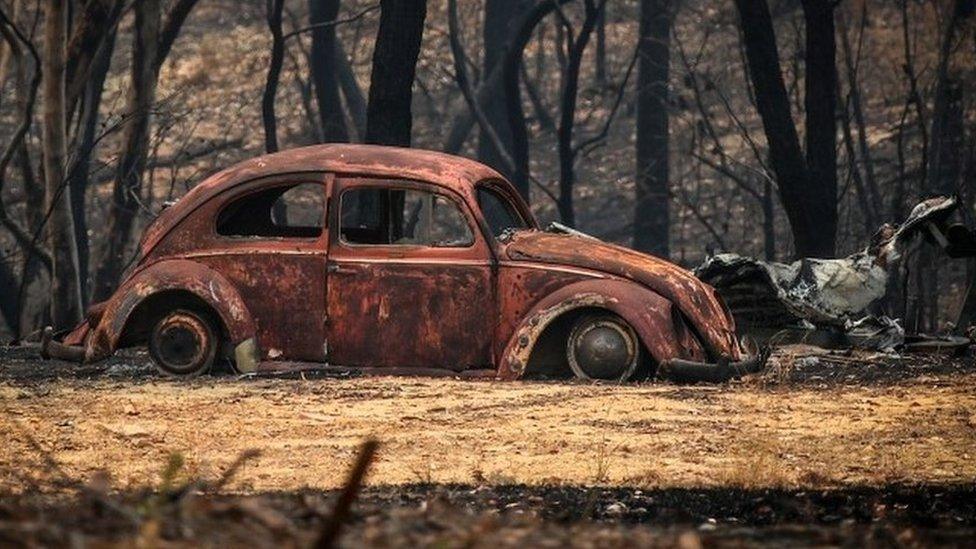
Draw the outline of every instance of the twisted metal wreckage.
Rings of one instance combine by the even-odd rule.
[[[526,203],[501,175],[480,163],[436,152],[362,145],[320,145],[272,154],[245,161],[208,178],[167,209],[144,231],[137,259],[112,297],[91,307],[84,322],[60,338],[46,330],[41,352],[48,356],[91,362],[108,357],[119,348],[145,344],[160,371],[174,375],[196,375],[208,371],[219,356],[229,360],[240,373],[302,368],[517,379],[528,376],[572,376],[590,379],[626,380],[653,375],[684,381],[720,381],[761,368],[765,358],[737,338],[733,317],[717,293],[693,274],[666,261],[567,230],[540,230]]]
[[[963,349],[972,343],[968,337],[948,336],[938,338],[908,335],[895,319],[873,313],[888,290],[889,280],[903,264],[902,260],[911,249],[925,240],[940,247],[950,258],[976,257],[976,239],[971,231],[961,224],[949,224],[949,219],[959,206],[958,198],[942,196],[928,199],[918,204],[903,224],[897,227],[886,224],[879,229],[865,249],[848,257],[837,259],[801,259],[789,264],[762,261],[733,254],[721,254],[711,257],[694,271],[698,277],[716,288],[729,305],[741,329],[767,336],[788,327],[800,327],[801,337],[828,345],[865,348],[890,352],[896,349]],[[970,288],[955,326],[964,329],[970,324],[976,311],[976,293]]]

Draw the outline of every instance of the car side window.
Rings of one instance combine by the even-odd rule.
[[[344,243],[363,245],[405,245],[439,247],[467,247],[474,243],[473,233],[458,205],[446,196],[421,190],[383,187],[358,187],[343,191],[340,202],[340,235]]]
[[[493,235],[498,238],[504,231],[511,229],[523,229],[529,227],[514,207],[500,194],[490,189],[480,186],[477,190],[477,200],[483,216]]]
[[[314,238],[321,235],[324,227],[325,211],[324,189],[320,183],[301,183],[297,184],[278,186],[248,194],[233,201],[219,213],[216,224],[216,232],[221,236],[263,238]]]

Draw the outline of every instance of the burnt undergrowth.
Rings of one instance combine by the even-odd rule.
[[[976,533],[976,487],[967,484],[853,486],[823,490],[789,489],[661,488],[562,486],[414,484],[365,488],[345,521],[341,542],[352,547],[361,543],[467,545],[472,542],[490,542],[506,546],[541,540],[586,545],[599,541],[620,545],[691,543],[734,545],[745,543],[819,545],[871,543],[877,545],[930,544],[966,545]],[[31,494],[0,497],[0,542],[56,544],[69,540],[106,541],[157,541],[180,544],[247,543],[253,546],[276,544],[314,545],[332,515],[340,491],[266,492],[246,495],[145,491],[96,496],[85,493],[70,497]],[[133,516],[120,515],[118,508],[132,509]]]
[[[742,382],[772,387],[781,386],[829,387],[844,386],[888,386],[923,378],[943,378],[938,383],[951,383],[951,376],[976,373],[976,360],[971,356],[954,357],[935,354],[909,354],[894,356],[836,351],[807,356],[793,354],[788,351],[776,351],[765,371],[759,374],[745,377]],[[79,364],[56,360],[41,360],[35,347],[0,347],[0,382],[23,386],[31,386],[59,380],[144,382],[166,378],[157,373],[145,350],[137,348],[123,350],[108,359],[90,364]],[[203,382],[210,380],[337,379],[362,376],[355,372],[338,373],[311,370],[241,377],[234,374],[228,364],[215,364],[212,373],[199,379]],[[533,380],[532,383],[594,383],[569,379],[548,380]],[[652,379],[638,382],[642,384],[669,384],[663,381]],[[195,381],[174,380],[191,383]]]

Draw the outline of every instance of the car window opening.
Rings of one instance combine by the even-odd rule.
[[[352,188],[344,192],[341,198],[341,238],[346,243],[364,245],[404,245],[438,247],[467,247],[474,243],[473,234],[463,214],[454,201],[442,195],[421,190],[374,187]]]
[[[500,237],[505,231],[512,230],[525,229],[529,226],[510,202],[497,192],[487,187],[478,187],[477,192],[477,200],[483,216],[493,236]]]
[[[216,230],[221,236],[263,238],[316,238],[322,234],[325,216],[325,202],[322,184],[312,183],[303,183],[276,187],[249,194],[238,199],[222,210],[217,219]]]

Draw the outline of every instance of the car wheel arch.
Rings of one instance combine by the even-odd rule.
[[[500,358],[497,371],[501,379],[516,379],[539,373],[548,374],[552,367],[540,353],[557,352],[564,349],[565,340],[575,320],[586,314],[611,314],[617,316],[633,328],[647,357],[655,363],[682,355],[671,326],[671,302],[653,291],[630,281],[614,279],[600,279],[573,283],[551,293],[537,302],[521,320],[509,339]]]
[[[105,311],[91,335],[86,360],[93,360],[107,356],[126,343],[134,336],[132,331],[151,323],[153,315],[183,305],[205,309],[213,318],[226,340],[235,345],[255,337],[256,333],[255,322],[246,305],[234,286],[220,273],[202,263],[181,259],[161,261],[138,272],[123,284],[108,301]]]
[[[167,288],[145,297],[130,311],[118,336],[117,345],[121,347],[142,343],[157,321],[170,312],[177,309],[187,309],[206,315],[219,332],[219,336],[225,339],[230,339],[226,324],[219,313],[212,305],[196,294],[184,289]]]

